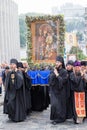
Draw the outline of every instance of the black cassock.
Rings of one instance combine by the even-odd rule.
[[[26,109],[25,96],[25,89],[23,76],[22,72],[16,71],[18,72],[9,72],[6,78],[6,89],[4,101],[4,113],[9,115],[7,116],[13,121],[18,122],[22,121],[26,118],[26,114],[25,107]]]
[[[87,81],[86,83],[85,94],[85,99],[86,111],[86,119],[87,117]]]
[[[56,76],[53,71],[53,73],[51,73],[49,81],[50,91],[50,96],[51,108],[51,112],[50,119],[56,121],[57,123],[64,122],[66,118],[66,94],[67,80],[67,71],[64,69],[62,68],[58,71],[59,75],[57,78]]]
[[[26,112],[28,115],[31,111],[31,89],[32,85],[30,76],[27,76],[29,75],[25,72],[23,72],[24,80],[25,86],[25,90],[26,104]]]
[[[73,114],[72,115],[73,111],[72,113],[73,109],[72,111],[73,107],[72,102],[73,104],[72,94],[70,80],[70,74],[74,71],[71,70],[66,72],[68,72],[68,79],[66,91],[66,118],[68,119],[72,118]]]

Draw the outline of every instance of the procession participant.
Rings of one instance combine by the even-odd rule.
[[[5,69],[6,64],[4,63],[0,65],[0,97],[2,95],[2,91],[3,83],[3,73]]]
[[[51,72],[49,80],[50,92],[50,97],[51,109],[50,118],[52,121],[53,119],[52,124],[56,125],[58,123],[64,122],[66,119],[66,92],[67,82],[68,74],[65,68],[64,61],[63,57],[61,56],[57,56],[56,61],[55,67],[53,72]]]
[[[10,119],[15,122],[19,122],[24,120],[26,118],[25,105],[25,95],[24,80],[21,72],[17,70],[17,65],[18,61],[15,59],[11,59],[10,61],[10,65],[11,71],[9,72],[8,73],[6,77],[6,84],[5,86],[6,88],[4,100],[4,113],[7,114],[8,114],[9,119]]]
[[[85,100],[86,112],[86,119],[87,117],[87,61],[85,61],[84,65],[85,67],[83,73],[83,77],[85,81],[86,85],[85,92]]]
[[[4,88],[5,90],[5,80],[7,75],[10,70],[10,67],[8,66],[7,65],[2,73],[2,80]]]
[[[72,93],[73,99],[73,119],[75,124],[82,123],[85,116],[86,116],[85,105],[85,80],[83,78],[83,74],[81,72],[81,63],[79,61],[75,61],[74,66],[74,73],[73,71],[70,75],[70,80]]]
[[[73,67],[74,63],[72,60],[69,60],[66,65],[66,69],[68,73],[68,82],[66,90],[66,119],[68,119],[72,118],[72,96],[70,84],[70,75],[73,71]]]
[[[27,72],[27,68],[25,68],[23,67],[23,63],[22,62],[18,62],[17,66],[18,70],[22,72],[24,80],[25,90],[25,95],[26,99],[25,97],[26,105],[26,114],[28,115],[31,111],[31,91],[30,93],[31,89],[31,80],[30,76],[28,76]],[[27,67],[27,66],[26,65],[26,67]]]
[[[30,71],[30,68],[27,62],[26,61],[22,63],[23,65],[24,70],[26,73],[29,69]]]
[[[86,68],[86,61],[81,61],[81,71],[83,74]]]

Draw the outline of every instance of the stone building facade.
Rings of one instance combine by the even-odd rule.
[[[11,0],[0,0],[0,63],[4,62],[8,62],[9,64],[10,59],[13,58],[18,58],[16,59],[20,60],[20,44],[19,29],[19,24],[18,11],[18,7],[16,3]]]

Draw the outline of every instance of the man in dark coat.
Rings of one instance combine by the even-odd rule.
[[[68,79],[66,91],[66,119],[68,119],[72,118],[72,96],[70,84],[70,75],[73,71],[73,67],[74,63],[72,60],[69,60],[66,65],[66,69],[68,73]]]
[[[9,72],[8,73],[6,77],[6,86],[5,84],[6,89],[4,101],[4,113],[9,115],[7,116],[13,121],[18,122],[22,121],[26,118],[25,105],[25,92],[24,81],[23,76],[21,72],[17,70],[17,63],[18,63],[16,59],[11,59],[10,61],[10,65],[11,71]]]
[[[58,123],[64,122],[66,118],[66,88],[68,75],[66,70],[65,69],[64,61],[62,57],[60,56],[59,55],[56,59],[56,65],[54,70],[50,75],[49,83],[50,89],[50,94],[51,110],[50,119],[54,121],[52,122],[54,125]]]

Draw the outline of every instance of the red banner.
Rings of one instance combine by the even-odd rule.
[[[76,92],[74,93],[75,101],[75,106],[76,112],[78,117],[86,117],[85,103],[85,93],[83,92]]]

